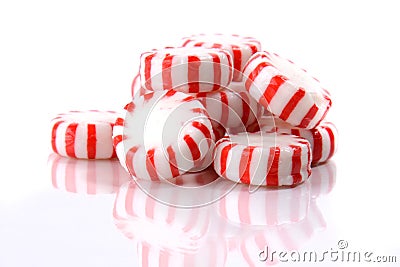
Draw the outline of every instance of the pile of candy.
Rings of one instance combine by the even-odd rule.
[[[311,173],[311,167],[324,162],[333,156],[337,147],[337,131],[332,122],[323,121],[331,105],[330,95],[316,79],[290,61],[270,52],[262,51],[260,42],[253,38],[234,35],[196,35],[184,39],[181,47],[170,47],[141,54],[139,73],[132,82],[132,99],[125,107],[123,112],[97,111],[76,111],[60,114],[52,120],[52,148],[57,154],[68,157],[87,159],[104,159],[118,157],[121,164],[135,179],[164,180],[173,178],[188,172],[200,171],[212,165],[218,175],[232,181],[246,184],[272,186],[291,186],[305,181]]]

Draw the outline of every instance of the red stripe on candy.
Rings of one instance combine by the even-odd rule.
[[[123,126],[124,124],[124,119],[122,118],[117,118],[116,122],[115,122],[114,126]]]
[[[329,155],[327,159],[331,158],[333,156],[335,148],[335,141],[334,134],[331,128],[324,126],[323,127],[327,132],[329,136],[330,144],[330,148]]]
[[[174,150],[171,145],[169,146],[168,146],[167,150],[169,161],[170,169],[173,177],[179,176],[179,171],[177,167],[177,163],[175,154]]]
[[[263,106],[267,107],[276,93],[280,87],[281,85],[285,83],[287,79],[283,76],[279,75],[275,76],[270,80],[270,81],[267,87],[264,92],[263,96],[260,100],[260,102]]]
[[[252,157],[253,152],[255,148],[254,146],[249,146],[244,149],[241,155],[241,157],[239,165],[239,169],[240,181],[245,184],[250,184],[250,168]]]
[[[151,62],[155,54],[151,54],[147,56],[146,55],[145,62],[145,87],[148,89],[152,90],[151,79]]]
[[[125,105],[124,109],[128,111],[129,112],[133,112],[133,111],[135,108],[135,104],[132,102],[128,103],[127,105]]]
[[[220,88],[221,80],[221,64],[220,59],[218,55],[219,54],[211,53],[210,54],[212,57],[214,65],[213,67],[214,69],[214,80],[213,91],[217,90]]]
[[[200,122],[196,121],[194,121],[193,123],[192,121],[192,126],[196,128],[201,131],[204,136],[208,139],[210,140],[211,138],[211,134],[207,126]]]
[[[300,87],[297,91],[291,98],[285,106],[281,113],[279,117],[283,120],[285,120],[286,122],[287,119],[296,107],[297,105],[300,101],[305,95],[305,90],[301,88]]]
[[[245,83],[245,86],[246,90],[249,90],[252,82],[253,82],[262,70],[266,67],[271,66],[271,64],[267,62],[261,62],[257,67],[253,69],[253,71],[249,74]]]
[[[148,151],[146,157],[146,169],[150,176],[151,180],[159,180],[158,177],[156,170],[155,164],[154,161],[155,149],[153,148]]]
[[[293,184],[297,184],[301,182],[302,178],[301,174],[300,173],[302,163],[301,160],[301,155],[302,150],[300,146],[291,145],[289,146],[293,149],[292,162],[292,169],[291,173],[293,178]]]
[[[167,54],[163,60],[162,65],[162,72],[163,88],[166,90],[172,89],[173,88],[171,72],[171,68],[172,64],[173,56],[169,54]]]
[[[177,93],[178,92],[174,90],[170,90],[166,92],[165,97],[171,97]]]
[[[314,163],[319,162],[322,156],[322,150],[323,142],[321,133],[317,130],[313,130],[315,131],[312,131],[313,139],[313,155],[312,159]]]
[[[311,121],[315,116],[318,111],[318,107],[314,104],[307,113],[300,123],[299,126],[304,128],[308,126]]]
[[[95,159],[96,155],[96,146],[97,142],[96,133],[96,126],[93,124],[88,124],[87,129],[88,133],[87,131],[87,153],[88,159]]]
[[[67,128],[66,130],[65,137],[66,150],[66,154],[70,157],[76,158],[75,149],[75,145],[76,131],[78,124],[76,123],[71,123]]]
[[[233,56],[234,60],[234,75],[233,80],[238,81],[241,75],[242,59],[242,53],[239,46],[235,45],[232,45]]]
[[[250,47],[251,51],[252,49],[252,54],[256,54],[254,53],[258,52],[258,49],[256,45],[249,43],[246,44]]]
[[[240,94],[240,96],[242,103],[242,110],[243,112],[241,120],[244,125],[247,125],[249,119],[250,113],[250,102],[249,98],[247,94]]]
[[[192,100],[195,98],[193,96],[189,96],[187,97],[183,99],[182,98],[182,102],[187,102]]]
[[[225,175],[226,170],[226,166],[229,153],[232,148],[236,146],[236,144],[228,144],[222,149],[221,154],[220,162],[221,170],[220,169],[221,175]]]
[[[201,153],[199,149],[197,144],[190,135],[185,135],[184,138],[184,140],[188,146],[190,151],[191,152],[193,161],[195,161],[199,159],[201,155]]]
[[[199,57],[193,56],[188,56],[188,79],[189,89],[189,93],[198,93],[200,89],[199,90],[199,85],[200,79],[199,81],[201,61]]]
[[[51,142],[53,151],[56,153],[58,153],[57,148],[56,142],[57,134],[57,130],[60,124],[64,122],[65,121],[59,121],[55,123],[52,129],[52,140]]]

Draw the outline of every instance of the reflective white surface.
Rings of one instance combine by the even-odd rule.
[[[308,181],[294,188],[274,189],[261,188],[249,193],[250,187],[238,184],[234,189],[231,182],[218,177],[209,170],[176,178],[173,182],[185,188],[197,188],[190,192],[191,196],[198,199],[197,203],[210,201],[209,194],[220,195],[226,194],[223,198],[208,205],[196,208],[182,208],[164,204],[153,197],[165,200],[171,199],[183,204],[189,198],[185,190],[174,190],[169,183],[142,181],[138,184],[129,178],[116,160],[104,160],[94,161],[67,159],[51,153],[48,160],[48,170],[47,181],[53,188],[47,187],[41,192],[2,207],[3,220],[1,249],[5,256],[1,258],[3,266],[21,266],[30,263],[43,265],[54,264],[65,266],[77,265],[104,266],[115,265],[114,261],[123,266],[182,266],[232,266],[261,265],[257,255],[266,246],[275,250],[287,250],[300,249],[306,244],[312,241],[314,236],[326,230],[327,226],[323,213],[317,203],[327,197],[334,188],[336,179],[336,168],[334,160],[314,168],[312,175]],[[22,250],[26,258],[18,255]]]
[[[179,204],[189,200],[186,190],[174,190],[170,183],[142,181],[138,184],[129,178],[116,160],[91,161],[68,159],[52,154],[48,158],[47,186],[29,196],[3,203],[1,207],[1,266],[50,266],[54,264],[61,266],[230,266],[261,266],[278,264],[276,253],[275,261],[271,262],[271,252],[314,251],[318,252],[338,250],[339,239],[348,242],[350,249],[374,252],[374,255],[396,255],[397,243],[387,240],[379,246],[362,233],[347,233],[348,228],[339,228],[343,219],[348,226],[352,227],[352,219],[338,218],[335,208],[342,204],[334,200],[341,197],[337,193],[337,167],[334,159],[314,168],[311,177],[304,183],[293,188],[273,189],[259,188],[253,192],[248,186],[238,185],[232,188],[231,182],[218,177],[209,170],[176,178],[173,182],[185,188],[198,188],[189,192],[197,203],[210,201],[210,193],[225,196],[209,205],[195,208],[182,208],[164,204],[153,197],[166,201],[170,199]],[[268,246],[269,258],[264,262],[259,259],[261,251],[265,251]],[[360,226],[360,231],[367,225],[372,228],[373,218]],[[322,264],[335,266],[339,263],[327,260]],[[397,235],[396,231],[390,233],[387,228],[381,233]],[[308,263],[297,263],[301,267]],[[353,218],[357,220],[356,212]]]
[[[398,214],[400,199],[398,120],[398,63],[400,59],[398,29],[400,22],[395,1],[337,1],[330,3],[315,1],[259,1],[239,4],[226,1],[206,1],[193,6],[175,1],[122,2],[72,1],[64,3],[41,1],[11,1],[0,4],[0,31],[2,38],[0,53],[0,87],[3,93],[0,102],[2,125],[1,137],[0,212],[0,266],[171,266],[179,266],[180,262],[198,262],[193,266],[264,266],[272,263],[258,261],[259,249],[266,244],[278,250],[320,251],[337,249],[339,240],[348,241],[348,251],[370,251],[377,255],[397,255],[397,265],[400,261],[400,219]],[[54,180],[48,159],[50,152],[50,119],[57,113],[77,109],[119,109],[129,101],[131,82],[136,73],[139,56],[142,51],[179,43],[180,37],[202,32],[238,33],[259,38],[265,48],[291,59],[317,77],[332,92],[333,106],[327,117],[335,123],[340,133],[339,149],[333,160],[336,166],[336,179],[323,171],[315,171],[308,182],[292,190],[257,192],[241,202],[246,191],[235,191],[219,202],[192,213],[203,213],[187,230],[185,221],[145,217],[152,213],[129,213],[121,220],[115,218],[116,191],[127,185],[119,174],[100,176],[96,168],[96,175],[88,177],[87,170],[75,175],[72,184],[63,169]],[[351,266],[347,263],[325,261],[321,266]],[[239,203],[251,205],[247,212],[240,213]],[[396,266],[395,264],[369,263],[366,266]],[[192,217],[189,210],[175,218]],[[309,266],[309,263],[291,263],[295,266]],[[114,170],[100,171],[109,174]]]

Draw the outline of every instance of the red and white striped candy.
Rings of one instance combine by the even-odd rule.
[[[184,38],[183,47],[198,47],[215,48],[219,48],[224,49],[230,52],[233,58],[234,72],[233,81],[242,81],[242,72],[243,68],[250,57],[255,53],[261,50],[261,45],[259,41],[254,38],[250,37],[243,37],[235,34],[231,35],[215,34],[208,35],[202,34],[194,35],[190,37]]]
[[[155,181],[151,182],[142,180],[139,185],[134,180],[121,186],[117,194],[114,204],[114,217],[117,227],[128,237],[134,239],[151,243],[166,248],[177,246],[184,247],[190,249],[197,249],[200,245],[207,232],[210,223],[208,206],[190,209],[184,208],[178,208],[169,204],[175,202],[182,202],[176,199],[187,197],[173,190],[173,185],[167,183],[163,181]]]
[[[292,134],[306,139],[310,143],[312,151],[312,165],[314,165],[325,162],[332,157],[335,153],[337,149],[337,145],[338,133],[336,128],[334,124],[330,122],[322,121],[316,128],[312,129],[304,129],[293,126],[277,118],[270,116],[261,118],[259,122],[261,131],[275,132]]]
[[[256,102],[247,92],[236,92],[229,89],[222,89],[215,92],[204,92],[196,94],[195,98],[201,101],[208,113],[211,119],[219,123],[225,128],[233,128],[242,127],[243,129],[247,126],[255,122],[259,118],[260,118],[263,112],[263,107]]]
[[[276,186],[293,185],[298,184],[306,180],[311,173],[310,162],[311,164],[310,145],[305,139],[291,135],[271,133],[264,134],[260,133],[243,133],[224,137],[217,142],[215,150],[214,167],[216,172],[223,177],[235,182],[256,185]]]
[[[141,55],[140,70],[140,76],[141,84],[144,89],[155,91],[174,89],[182,92],[189,93],[207,92],[218,90],[222,87],[226,86],[232,81],[232,62],[231,55],[224,50],[218,49],[194,48],[188,48],[182,47],[180,48],[167,48],[144,53]]]
[[[118,118],[113,132],[114,143],[118,157],[122,165],[134,176],[141,179],[154,180],[162,180],[178,176],[197,166],[197,162],[202,160],[209,152],[214,139],[212,127],[207,112],[199,101],[186,94],[172,90],[167,90],[150,93],[136,98],[127,105],[125,118]]]
[[[274,226],[289,223],[293,223],[298,222],[305,218],[307,214],[310,200],[310,183],[304,183],[294,188],[287,188],[278,190],[266,188],[259,188],[253,192],[250,192],[249,187],[244,185],[238,184],[223,198],[218,202],[218,212],[221,217],[236,224],[243,225],[251,225]],[[224,186],[233,187],[227,180]]]
[[[122,184],[130,180],[129,174],[123,169],[117,160],[102,160],[96,161],[76,159],[62,157],[56,154],[51,154],[49,157],[49,165],[51,173],[52,183],[54,187],[60,189],[73,193],[90,194],[88,195],[101,194],[110,194],[116,192]]]
[[[119,114],[113,111],[105,111],[92,110],[88,111],[71,111],[67,113],[58,114],[51,122],[52,136],[52,140],[51,142],[53,151],[59,155],[73,158],[90,159],[103,159],[112,158],[116,156],[113,146],[112,135],[113,126]]]
[[[328,91],[322,88],[318,80],[309,75],[306,71],[298,67],[292,62],[281,57],[276,54],[265,52],[258,52],[250,58],[244,69],[243,73],[245,77],[245,87],[255,99],[272,113],[281,119],[295,126],[311,129],[316,127],[323,120],[331,105],[331,100]]]

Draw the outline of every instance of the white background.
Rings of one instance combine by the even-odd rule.
[[[399,152],[400,148],[398,135],[400,50],[399,30],[400,18],[396,1],[164,1],[43,1],[0,1],[0,89],[1,138],[0,211],[0,235],[13,230],[13,222],[18,220],[13,211],[23,212],[27,209],[18,210],[19,204],[39,200],[52,201],[44,192],[51,190],[46,163],[50,148],[49,120],[57,113],[77,109],[119,109],[129,101],[131,82],[137,71],[141,51],[179,44],[182,37],[199,33],[234,33],[259,38],[264,48],[291,59],[317,77],[332,94],[333,105],[328,118],[336,124],[340,134],[339,151],[334,158],[337,168],[336,185],[324,206],[329,235],[332,240],[347,239],[353,248],[367,247],[384,254],[397,254],[400,261],[399,201],[400,197]],[[5,249],[10,244],[25,242],[34,246],[49,247],[38,240],[28,240],[33,237],[21,228],[18,236],[0,239],[0,249]],[[22,245],[18,251],[0,251],[0,266],[3,259],[7,266],[31,266],[11,257],[30,249]],[[125,266],[121,257],[130,250],[126,247],[124,253],[114,253],[118,266]],[[37,257],[32,266],[47,266],[43,257]],[[34,225],[29,231],[47,231],[46,225]],[[314,246],[323,246],[324,238],[316,238]],[[5,213],[15,219],[1,220]],[[111,250],[113,245],[104,241],[104,246]],[[35,211],[28,217],[34,221]]]

